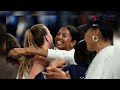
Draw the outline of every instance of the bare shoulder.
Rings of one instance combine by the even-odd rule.
[[[50,61],[50,59],[49,61],[46,57],[40,56],[35,56],[34,59],[37,64],[40,64],[44,66],[45,67],[47,67],[49,65]]]

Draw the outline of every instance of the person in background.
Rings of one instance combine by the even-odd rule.
[[[0,33],[0,55],[1,55],[6,53],[6,33]]]
[[[15,79],[17,75],[19,66],[20,64],[20,59],[19,58],[15,58],[15,59],[11,57],[7,57],[10,50],[12,50],[14,48],[20,48],[20,44],[19,43],[15,37],[9,33],[3,33],[5,34],[1,36],[4,37],[5,49],[4,47],[5,51],[5,54],[1,56],[0,56],[1,59],[0,60],[0,78],[3,79]],[[5,57],[3,58],[1,58],[1,57]]]
[[[114,49],[113,54],[113,58],[111,58],[112,60],[112,64],[111,62],[112,66],[111,64],[112,68],[112,70],[111,70],[113,73],[112,77],[113,75],[113,79],[120,79],[120,15],[119,13],[119,17],[115,18],[118,20],[116,26],[115,30],[114,28],[114,32],[113,37],[114,35],[113,40]]]
[[[0,23],[0,52],[1,56],[3,54],[5,54],[6,48],[6,41],[5,43],[6,39],[6,29],[4,24],[2,23]]]
[[[12,64],[17,66],[18,68],[20,64],[20,62],[19,58],[15,58],[15,59],[11,57],[8,57],[8,55],[9,51],[15,48],[20,48],[21,47],[19,42],[18,41],[12,34],[8,33],[6,33],[6,54],[7,58],[6,56],[6,61],[12,63]]]

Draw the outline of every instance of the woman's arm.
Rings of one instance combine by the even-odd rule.
[[[58,58],[54,60],[54,61],[50,63],[50,66],[54,67],[58,68],[56,67],[61,67],[65,64],[66,64],[65,60],[61,59],[62,58]]]
[[[8,56],[14,57],[14,58],[24,55],[38,55],[42,56],[47,57],[48,51],[48,49],[39,48],[37,49],[31,46],[32,47],[22,48],[15,48],[10,51]]]
[[[73,49],[69,51],[63,50],[59,50],[49,49],[37,48],[37,49],[31,46],[32,47],[24,48],[15,48],[9,52],[9,56],[16,57],[18,57],[22,55],[32,55],[30,54],[34,55],[38,55],[46,57],[49,59],[54,59],[59,58],[63,59],[69,64],[76,64],[75,60],[74,59],[74,51],[76,50]]]

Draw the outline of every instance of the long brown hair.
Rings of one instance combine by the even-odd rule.
[[[9,51],[15,48],[19,48],[20,46],[20,44],[16,38],[17,37],[15,37],[11,34],[10,33],[6,33],[6,54],[7,58],[6,56],[6,61],[12,63],[14,65],[15,64],[20,65],[20,60],[17,58],[15,59],[11,57],[8,57],[8,55]]]
[[[24,43],[24,48],[32,46],[36,48],[37,48],[43,45],[44,43],[44,36],[47,35],[46,29],[44,25],[42,24],[35,24],[37,25],[33,25],[30,29],[26,30],[25,34]],[[31,70],[32,64],[33,66],[34,61],[32,60],[33,56],[32,56],[28,55],[30,56],[25,56],[25,60],[22,60],[19,68],[19,79],[23,79],[22,78],[25,72],[27,72],[29,74]]]

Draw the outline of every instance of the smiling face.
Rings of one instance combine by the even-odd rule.
[[[62,29],[61,27],[57,34],[55,38],[55,43],[57,48],[61,50],[68,50],[68,51],[72,49],[74,45],[73,46],[74,42],[73,44],[74,41],[72,41],[72,37],[69,31],[66,27],[62,27]]]

